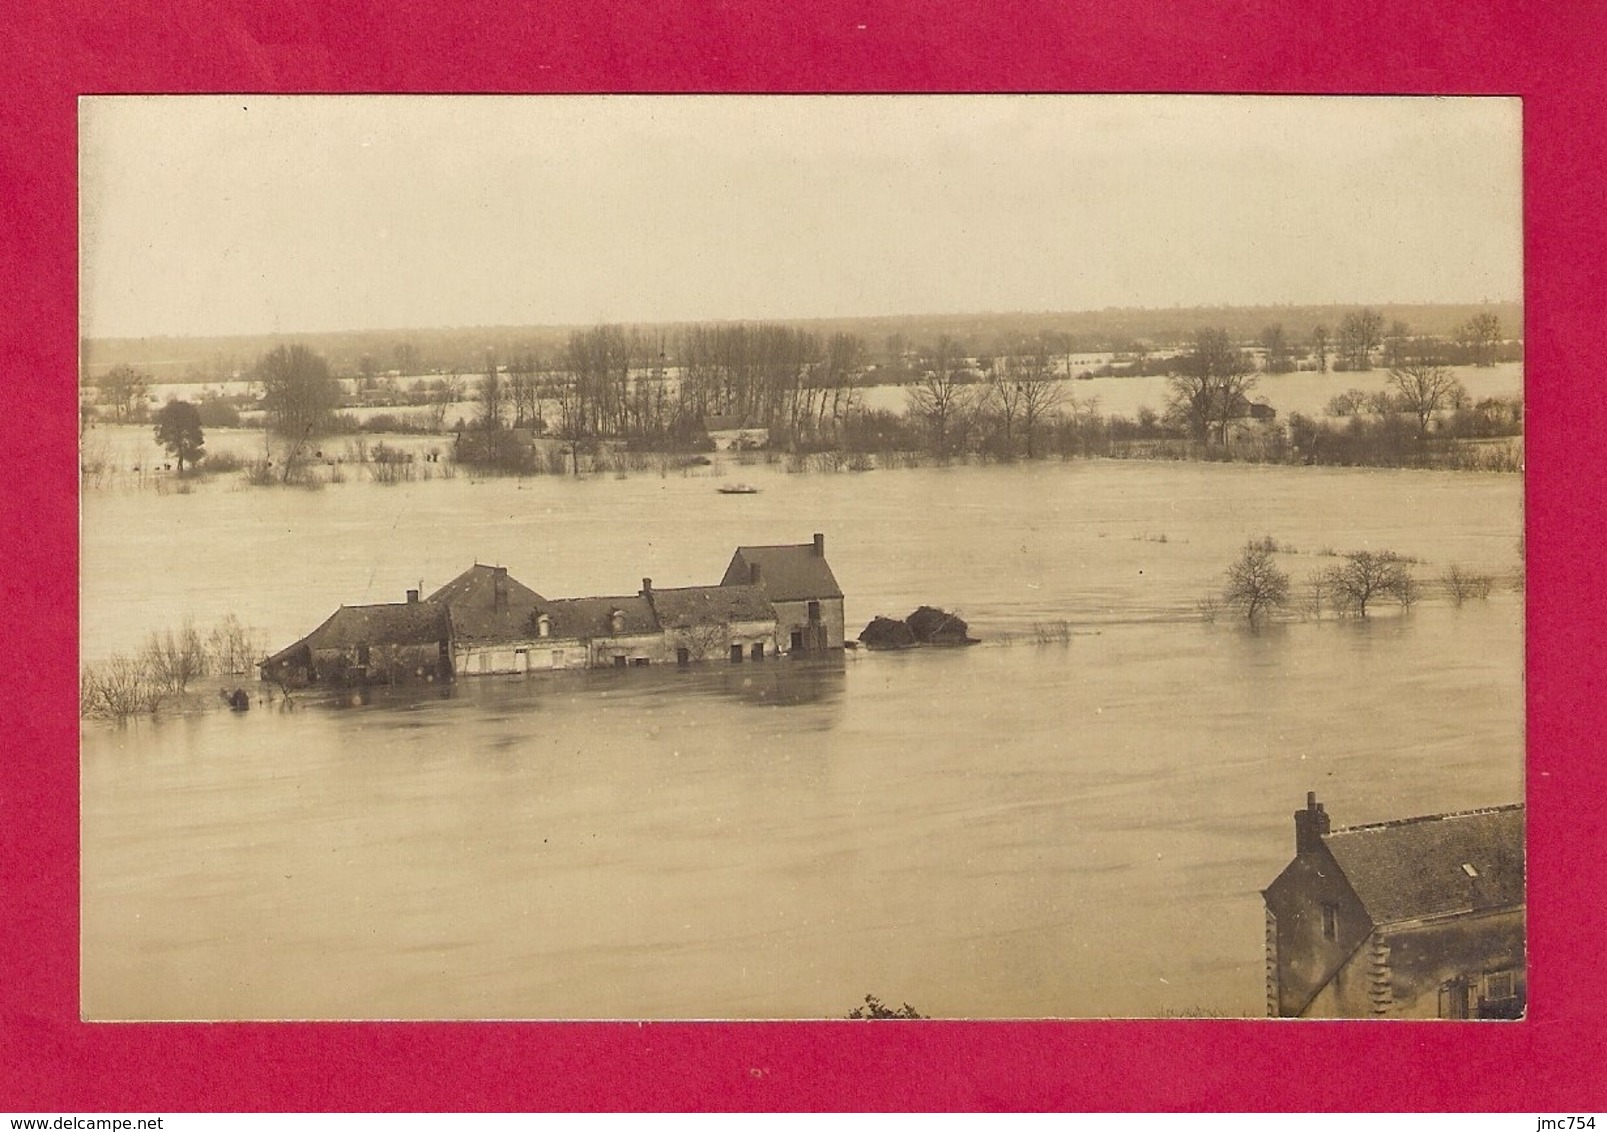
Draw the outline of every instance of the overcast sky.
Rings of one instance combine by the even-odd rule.
[[[85,99],[81,105],[82,326],[89,336],[195,335],[471,325],[558,324],[1279,303],[1455,302],[1522,298],[1520,104],[1512,99],[1017,96],[771,97],[162,97]]]

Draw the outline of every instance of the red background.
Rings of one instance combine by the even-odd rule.
[[[0,1108],[15,1111],[517,1109],[1394,1109],[1584,1111],[1607,1095],[1598,1017],[1607,1004],[1603,920],[1602,627],[1600,558],[1603,397],[1594,386],[1603,350],[1607,15],[1594,3],[1116,0],[975,4],[882,0],[531,4],[355,0],[332,12],[302,0],[274,3],[45,0],[0,15],[0,342],[0,419],[10,460],[3,476],[4,600],[11,658],[0,705]],[[440,91],[1162,91],[1320,93],[1491,93],[1523,95],[1525,120],[1529,615],[1530,1019],[1510,1025],[1218,1022],[818,1024],[364,1024],[84,1025],[77,1020],[76,373],[75,95],[114,92]]]

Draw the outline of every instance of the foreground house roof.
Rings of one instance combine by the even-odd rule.
[[[1497,808],[1421,817],[1339,829],[1324,836],[1323,842],[1375,924],[1523,906],[1525,900],[1524,807],[1521,803]]]

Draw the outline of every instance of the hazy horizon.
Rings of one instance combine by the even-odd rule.
[[[948,96],[111,96],[80,101],[81,331],[86,338],[216,337],[631,323],[847,319],[1260,306],[1472,304],[1522,301],[1521,106],[1517,99],[1221,96]]]
[[[817,323],[886,322],[957,319],[1013,319],[1075,318],[1125,314],[1162,316],[1170,313],[1299,310],[1323,308],[1395,310],[1414,307],[1440,309],[1466,307],[1515,306],[1523,308],[1522,300],[1490,300],[1396,303],[1339,300],[1332,303],[1264,303],[1113,307],[1075,310],[963,310],[856,315],[755,318],[744,317],[692,318],[661,321],[617,320],[609,324],[642,329],[701,325],[758,323],[797,324]],[[403,326],[363,326],[228,332],[216,334],[162,334],[83,336],[85,342],[97,343],[166,340],[193,342],[313,337],[452,334],[473,332],[556,331],[587,329],[595,323],[510,323],[446,324]]]

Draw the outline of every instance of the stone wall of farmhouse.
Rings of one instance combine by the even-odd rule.
[[[777,635],[780,646],[785,650],[789,650],[793,631],[802,630],[805,634],[804,640],[808,642],[808,601],[772,602],[777,612],[778,624]],[[845,618],[844,601],[840,598],[820,599],[820,619],[825,631],[825,649],[843,648],[845,637]]]
[[[670,629],[661,633],[595,637],[588,639],[541,638],[487,643],[458,643],[453,652],[454,671],[461,676],[514,674],[537,670],[614,667],[621,656],[628,666],[644,660],[651,665],[676,663],[678,649],[687,647],[691,661],[727,661],[733,644],[742,647],[744,659],[751,659],[753,645],[762,645],[765,658],[779,656],[786,638],[778,635],[776,622],[768,619],[713,627],[708,631]]]
[[[337,684],[349,682],[390,683],[430,682],[450,677],[450,673],[441,672],[440,644],[433,642],[427,644],[387,645],[370,645],[365,664],[358,649],[323,649],[312,651],[313,680]]]

